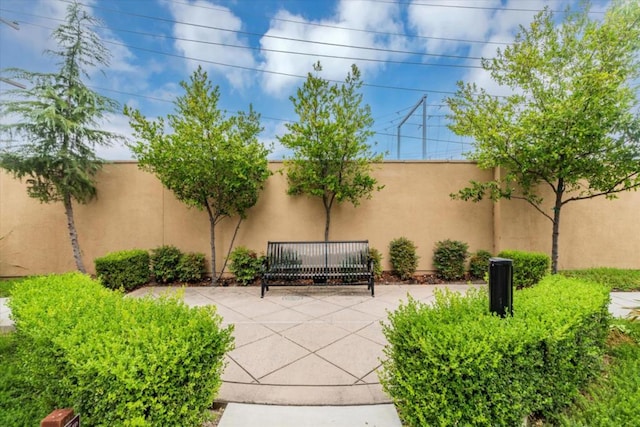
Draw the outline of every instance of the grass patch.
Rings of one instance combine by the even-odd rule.
[[[558,272],[565,276],[600,283],[609,286],[611,290],[628,291],[640,291],[640,270],[610,268],[603,267],[599,268],[594,268],[578,270],[566,270]]]
[[[610,334],[607,351],[608,362],[602,376],[588,387],[575,404],[570,407],[562,419],[562,426],[640,426],[640,322],[631,322],[627,320],[616,320]]]
[[[21,278],[10,278],[8,279],[0,279],[0,298],[10,297],[13,288],[16,284],[25,279]]]

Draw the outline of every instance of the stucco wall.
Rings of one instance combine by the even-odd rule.
[[[470,179],[485,180],[493,176],[492,171],[481,171],[474,164],[466,162],[387,162],[374,172],[385,188],[356,208],[349,205],[339,205],[333,210],[330,239],[366,239],[383,253],[385,269],[389,269],[388,244],[393,238],[405,236],[416,242],[420,258],[418,270],[432,270],[431,256],[435,242],[446,238],[466,241],[472,250],[524,249],[550,252],[551,223],[530,207],[517,201],[501,201],[497,206],[486,200],[477,204],[450,200],[449,194],[464,186]],[[173,244],[185,251],[199,251],[209,255],[209,228],[207,214],[184,206],[150,174],[140,171],[135,163],[107,164],[98,177],[98,199],[89,204],[75,206],[77,228],[86,266],[93,273],[93,258],[117,250],[135,248],[151,249],[163,244]],[[75,269],[62,204],[44,205],[26,195],[25,185],[0,171],[0,237],[0,276],[16,276],[68,271]],[[596,199],[567,205],[562,218],[560,268],[578,268],[603,265],[640,269],[640,192],[622,194],[619,200]],[[267,240],[322,240],[324,230],[324,213],[320,200],[286,195],[286,177],[275,173],[268,181],[257,205],[252,208],[239,231],[235,245],[244,245],[258,251],[264,250]],[[224,220],[217,228],[219,270],[231,239],[236,220]],[[274,171],[283,167],[281,162],[273,162],[270,166]]]

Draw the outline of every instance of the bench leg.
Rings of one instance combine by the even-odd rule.
[[[371,295],[372,297],[376,296],[374,294],[374,279],[372,278],[371,277],[369,286],[371,290]]]
[[[261,281],[261,298],[263,298],[265,294],[266,293],[264,292],[269,290],[269,287],[267,283],[263,278]]]

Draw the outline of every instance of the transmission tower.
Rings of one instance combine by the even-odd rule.
[[[401,127],[408,119],[418,108],[422,104],[422,159],[426,159],[426,117],[427,95],[424,95],[412,108],[409,112],[397,126],[397,159],[400,160],[401,148]]]

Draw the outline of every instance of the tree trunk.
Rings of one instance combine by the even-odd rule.
[[[220,273],[221,277],[223,275],[231,253],[239,228],[243,219],[240,217],[235,229],[233,236],[229,245],[229,248]]]
[[[329,240],[330,219],[331,207],[331,206],[325,204],[325,210],[326,218],[325,225],[324,240],[327,241]]]
[[[559,179],[558,184],[556,191],[556,196],[555,200],[553,220],[552,243],[552,253],[551,257],[552,263],[551,269],[553,274],[557,274],[558,266],[558,256],[559,250],[558,246],[559,234],[560,217],[562,205],[562,198],[564,190],[564,183],[562,179]]]
[[[210,224],[210,239],[211,261],[211,270],[212,274],[211,283],[212,286],[216,285],[217,281],[216,270],[216,257],[215,234],[215,218],[210,206],[207,200],[205,200],[205,205],[208,213]]]
[[[83,262],[81,253],[78,241],[77,231],[76,230],[73,212],[72,202],[70,194],[66,193],[63,198],[64,207],[67,220],[68,230],[73,252],[74,259],[78,270],[82,273],[86,274],[86,269]]]

